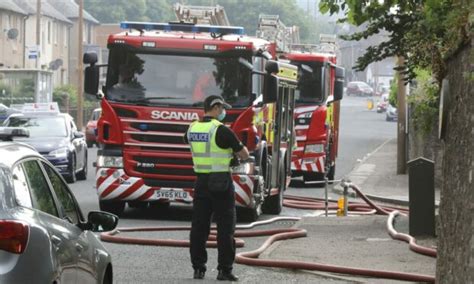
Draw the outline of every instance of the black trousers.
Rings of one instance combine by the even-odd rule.
[[[230,173],[212,173],[210,174],[198,174],[194,190],[193,209],[192,226],[190,234],[190,252],[192,265],[194,269],[206,270],[207,255],[206,244],[210,231],[211,219],[213,215],[217,226],[218,266],[218,270],[230,271],[232,270],[235,257],[235,244],[234,235],[236,220],[235,202],[234,187]]]

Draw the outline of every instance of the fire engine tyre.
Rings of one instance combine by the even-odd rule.
[[[84,158],[84,165],[82,169],[78,172],[76,176],[78,180],[85,180],[87,179],[88,165],[88,158],[87,153],[86,151]]]
[[[116,215],[120,217],[124,211],[125,207],[125,202],[115,202],[99,201],[99,206],[101,211],[105,211]]]
[[[144,209],[148,208],[149,204],[148,202],[132,201],[128,201],[128,206],[132,208],[140,209]]]
[[[69,171],[66,177],[65,178],[68,183],[75,183],[77,179],[75,171],[76,169],[76,159],[74,155],[73,155],[71,159],[71,163],[69,165],[68,169]]]
[[[332,180],[334,180],[335,176],[336,164],[334,163],[329,169],[327,176],[327,177],[329,181],[328,183],[331,184],[333,184]]]
[[[279,191],[277,195],[269,196],[264,200],[263,208],[263,212],[267,214],[273,214],[277,215],[281,213],[283,206],[283,195],[287,185],[286,181],[287,177],[286,174],[285,165],[282,165],[280,169],[280,174]]]
[[[323,181],[324,181],[324,173],[312,172],[307,172],[303,174],[303,178],[304,182]],[[324,187],[324,183],[317,183],[313,185],[315,186],[313,187]]]

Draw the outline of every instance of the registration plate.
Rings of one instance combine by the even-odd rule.
[[[158,190],[160,191],[156,191],[157,197],[159,199],[165,198],[170,200],[183,199],[188,199],[188,192],[184,191],[180,191],[162,190]]]

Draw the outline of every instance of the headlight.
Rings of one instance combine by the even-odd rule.
[[[241,174],[248,175],[253,174],[254,170],[254,164],[252,163],[244,163],[246,162],[242,163],[237,166],[231,168],[231,172],[234,174]]]
[[[305,153],[320,153],[324,152],[324,144],[308,144],[310,145],[306,145],[305,149]]]
[[[297,116],[296,121],[296,125],[309,125],[311,121],[312,113],[313,112],[307,112],[302,114],[301,114]]]
[[[96,167],[119,168],[123,168],[123,158],[119,156],[98,156],[97,158]]]
[[[67,158],[68,151],[66,147],[64,147],[56,150],[52,151],[47,155],[50,156],[57,158]]]

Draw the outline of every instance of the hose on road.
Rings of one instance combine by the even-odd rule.
[[[276,217],[271,219],[252,223],[247,225],[237,225],[235,234],[237,247],[243,247],[245,243],[240,237],[270,236],[258,249],[251,251],[238,253],[235,258],[236,263],[255,266],[272,267],[320,271],[344,274],[408,281],[434,282],[435,278],[433,276],[400,272],[357,268],[309,262],[261,259],[258,258],[270,245],[279,240],[293,239],[307,236],[306,230],[295,228],[259,230],[245,231],[254,227],[268,224],[279,221],[299,221],[299,217]],[[355,202],[349,202],[348,208],[350,214],[372,214],[389,215],[387,225],[390,236],[395,239],[409,242],[411,250],[430,256],[436,256],[435,250],[417,245],[414,238],[408,235],[396,232],[393,226],[393,221],[396,216],[409,213],[406,209],[389,206],[380,206],[375,204],[364,195],[357,186],[350,183],[349,187],[355,191],[367,204]],[[189,247],[189,240],[151,239],[117,236],[123,232],[175,231],[189,231],[191,226],[168,226],[166,227],[142,227],[118,228],[112,231],[101,234],[101,239],[107,242],[146,245],[181,247]],[[285,195],[284,205],[293,208],[317,210],[322,210],[326,207],[323,199]],[[215,226],[213,226],[206,247],[217,247]],[[337,209],[337,205],[330,205],[329,209]]]

